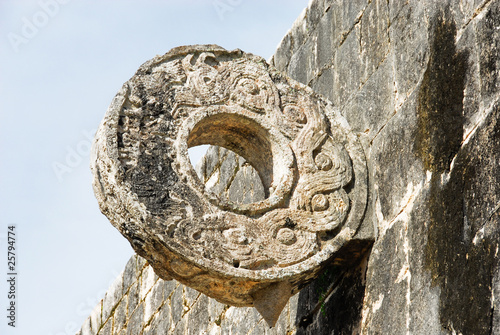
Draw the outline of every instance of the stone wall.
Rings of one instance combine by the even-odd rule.
[[[499,96],[500,1],[389,1],[383,0],[347,1],[314,1],[302,20],[297,21],[278,49],[272,61],[278,69],[287,72],[291,77],[309,85],[333,101],[364,144],[370,176],[370,208],[367,214],[377,225],[378,235],[368,262],[365,294],[362,313],[361,334],[487,334],[500,332],[498,304],[499,287],[498,264],[500,188],[500,115]]]
[[[337,325],[347,325],[351,327],[352,323],[346,321],[359,316],[364,289],[362,277],[366,266],[366,260],[348,271],[338,268],[330,268],[309,286],[290,299],[280,316],[274,328],[270,328],[255,308],[239,308],[225,305],[173,280],[166,281],[158,277],[142,257],[134,255],[127,264],[124,270],[109,289],[101,302],[87,319],[77,335],[116,334],[122,335],[185,334],[300,334],[311,325],[309,329],[316,333],[330,329],[340,329]],[[243,203],[255,202],[264,198],[263,187],[256,171],[242,158],[230,151],[217,147],[210,147],[205,155],[195,168],[200,178],[213,192],[225,198]],[[353,309],[350,301],[356,301],[358,308]],[[338,293],[333,297],[333,291]]]
[[[314,0],[298,19],[280,45],[271,61],[277,68],[329,98],[339,109],[363,144],[369,169],[369,203],[365,219],[375,225],[379,235],[372,249],[362,262],[346,269],[331,267],[313,283],[291,299],[281,315],[275,328],[269,329],[254,309],[229,307],[174,282],[159,280],[141,258],[134,256],[101,303],[85,323],[79,334],[390,334],[500,334],[500,269],[498,260],[500,203],[500,1],[460,0],[349,0],[327,1]]]

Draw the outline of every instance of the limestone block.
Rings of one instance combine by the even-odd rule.
[[[111,313],[113,311],[120,300],[123,292],[123,275],[119,275],[115,280],[111,286],[108,290],[103,300],[102,307],[102,319],[104,323],[107,320]]]
[[[138,305],[139,303],[139,292],[138,285],[137,283],[131,287],[127,296],[128,298],[128,315],[130,316]]]
[[[404,6],[398,11],[398,15],[391,21],[391,25],[389,29],[390,39],[393,52],[395,73],[394,83],[397,96],[397,105],[402,104],[415,88],[424,73],[428,54],[428,27],[423,19],[424,15],[424,5],[420,2],[413,1],[409,4]],[[400,1],[394,1],[394,3],[403,3]]]
[[[118,334],[121,329],[124,329],[127,322],[127,298],[123,297],[117,307],[114,313],[114,332]]]
[[[145,324],[144,321],[144,304],[140,303],[138,306],[133,312],[130,316],[130,317],[128,321],[126,332],[127,330],[127,335],[133,335],[140,334]]]
[[[332,8],[322,16],[318,23],[317,32],[317,64],[319,68],[323,68],[333,62],[333,57],[338,41],[340,33],[338,33],[339,27],[338,23],[339,17],[339,11]]]
[[[316,39],[316,33],[313,37],[312,35],[292,56],[290,60],[290,65],[288,73],[290,77],[298,81],[303,83],[307,83],[314,78],[317,66],[316,61],[317,63],[316,50],[317,46]]]
[[[333,94],[334,102],[337,106],[341,106],[346,103],[354,92],[358,90],[361,84],[361,77],[364,67],[362,63],[360,39],[360,26],[358,24],[347,34],[343,43],[339,47],[336,52],[334,62],[334,68],[336,69],[334,77],[334,89]]]
[[[130,287],[134,282],[137,278],[137,256],[133,255],[129,260],[127,263],[123,272],[123,294],[124,294],[128,291]]]
[[[272,58],[272,64],[280,71],[286,71],[291,55],[292,41],[291,34],[287,34],[283,39],[277,49],[274,56]]]
[[[362,82],[365,82],[375,71],[383,61],[389,52],[389,35],[388,31],[389,25],[389,10],[387,0],[377,0],[371,2],[364,12],[360,20],[361,28],[360,45],[361,43],[362,63],[364,66],[361,77]]]
[[[370,241],[355,239],[364,214],[367,198],[366,164],[362,148],[346,121],[328,101],[269,66],[262,58],[237,50],[229,51],[213,45],[178,47],[145,63],[117,94],[99,127],[94,145],[92,163],[95,193],[102,211],[129,241],[137,253],[145,258],[160,277],[167,280],[173,278],[222,302],[237,306],[255,306],[272,326],[289,298],[316,277],[327,263],[343,264],[356,258]],[[264,198],[243,199],[219,196],[222,190],[210,191],[210,180],[200,180],[189,161],[187,148],[203,144],[222,146],[233,151],[245,159],[222,160],[219,170],[225,175],[237,168],[244,172],[244,164],[252,165],[262,182]],[[139,292],[141,302],[154,283],[154,277],[146,267],[143,271]],[[234,183],[228,190],[237,193],[244,186]],[[202,176],[208,177],[214,167],[206,166]],[[175,320],[178,309],[174,304],[171,309]]]
[[[500,90],[500,81],[499,77],[500,69],[500,60],[498,56],[500,52],[500,3],[497,1],[493,1],[491,5],[485,13],[484,19],[479,22],[477,28],[478,32],[477,33],[478,38],[477,42],[480,47],[479,50],[479,70],[481,86],[481,93],[482,99],[485,103],[490,104],[492,100],[496,99]]]
[[[203,157],[196,165],[195,169],[200,179],[205,185],[206,189],[227,201],[243,204],[247,204],[264,200],[265,198],[265,191],[258,173],[246,160],[229,150],[216,146],[210,146]]]
[[[112,333],[112,329],[113,321],[114,320],[111,319],[107,320],[97,334],[99,335],[103,335],[110,334]]]

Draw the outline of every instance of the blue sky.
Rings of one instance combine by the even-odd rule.
[[[121,271],[133,252],[128,243],[100,212],[92,192],[89,165],[89,152],[91,138],[113,97],[124,82],[129,79],[143,62],[176,46],[191,44],[218,44],[227,49],[237,48],[268,58],[273,54],[279,42],[308,3],[308,0],[166,0],[162,1],[0,0],[0,7],[0,117],[0,312],[0,334],[34,334],[51,335],[74,334],[103,295],[108,286]],[[8,225],[16,225],[17,316],[16,328],[7,327],[7,229]]]

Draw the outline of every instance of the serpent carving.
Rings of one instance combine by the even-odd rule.
[[[229,51],[214,45],[180,47],[146,62],[116,95],[97,132],[92,159],[95,193],[102,211],[116,228],[129,240],[137,253],[146,258],[159,276],[165,279],[173,278],[223,302],[238,306],[260,305],[265,290],[285,291],[286,300],[312,279],[346,242],[353,238],[360,224],[366,204],[366,170],[363,151],[355,135],[350,132],[348,125],[331,104],[308,88],[279,73],[261,58],[238,50]],[[266,199],[248,204],[232,203],[207,190],[196,174],[189,161],[187,148],[202,144],[210,144],[225,147],[245,158],[257,171],[265,188]]]

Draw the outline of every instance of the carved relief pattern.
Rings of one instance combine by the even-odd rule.
[[[133,236],[155,234],[171,253],[183,255],[187,264],[195,259],[196,266],[188,267],[177,256],[162,267],[173,276],[188,278],[205,266],[224,273],[248,270],[259,271],[285,268],[306,261],[332,243],[341,232],[349,217],[353,202],[358,201],[353,180],[353,163],[346,147],[349,143],[348,129],[333,130],[324,110],[333,108],[301,86],[271,69],[261,58],[238,51],[230,52],[212,46],[189,50],[181,49],[144,64],[115,99],[101,128],[96,145],[100,157],[94,166],[95,187],[101,207],[115,225],[132,243],[137,252],[151,253],[141,237],[133,237],[131,231],[140,231],[129,222],[133,215],[143,231]],[[266,190],[266,200],[247,205],[231,203],[206,190],[187,161],[187,147],[200,144],[212,144],[226,147],[241,155],[257,170]],[[116,186],[112,191],[106,184],[120,182],[123,186],[123,195],[116,194]],[[130,210],[127,203],[134,203],[138,210]],[[117,162],[112,170],[110,161]]]

